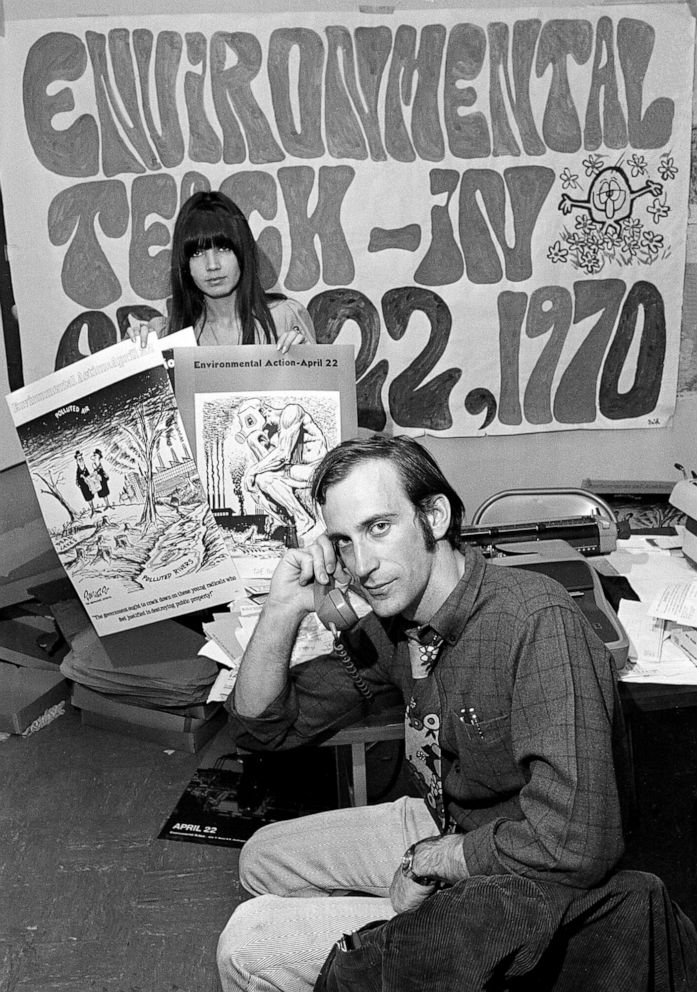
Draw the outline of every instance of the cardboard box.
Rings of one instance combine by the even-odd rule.
[[[50,708],[68,697],[70,693],[69,683],[62,676],[59,671],[50,672],[39,669],[23,667],[0,662],[0,732],[21,734],[37,719]]]
[[[152,713],[160,713],[182,717],[192,717],[198,720],[206,720],[215,715],[220,709],[222,704],[218,702],[204,703],[166,707],[155,706],[151,703],[141,701],[133,698],[127,694],[107,693],[97,689],[91,689],[75,682],[73,690],[73,698],[77,690],[77,698],[88,699],[82,694],[87,693],[92,704],[88,703],[84,708],[91,709],[100,700],[104,702],[111,702],[130,707],[137,707],[148,710]]]
[[[216,707],[210,716],[203,718],[187,715],[171,710],[162,710],[126,703],[93,691],[79,684],[74,684],[71,702],[80,711],[82,724],[112,731],[158,743],[164,746],[190,753],[196,753],[225,725],[226,715],[221,706]]]
[[[24,667],[43,670],[60,675],[59,664],[65,652],[61,652],[52,658],[39,642],[50,637],[46,619],[42,617],[28,616],[0,617],[0,660]]]

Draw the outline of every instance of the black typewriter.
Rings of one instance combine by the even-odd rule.
[[[473,514],[473,524],[462,529],[461,544],[477,546],[494,564],[521,568],[544,573],[564,586],[612,654],[618,669],[623,667],[627,659],[629,643],[626,633],[604,593],[600,575],[587,558],[608,553],[616,549],[616,541],[630,536],[628,521],[617,521],[605,502],[582,490],[510,490],[491,497]],[[542,520],[523,519],[533,512],[546,515]],[[581,512],[566,516],[557,514],[570,508]]]

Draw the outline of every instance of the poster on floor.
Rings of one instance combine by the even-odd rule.
[[[459,8],[343,10],[220,14],[131,14],[10,20],[0,41],[0,152],[10,260],[18,306],[25,382],[115,340],[130,310],[144,317],[167,313],[172,230],[181,204],[195,191],[220,188],[248,215],[262,257],[264,285],[306,304],[321,344],[353,344],[360,427],[444,438],[594,429],[664,428],[671,422],[676,399],[685,259],[692,121],[694,18],[687,3],[582,3],[503,6],[494,2]]]
[[[154,343],[145,352],[125,341],[10,394],[7,400],[48,532],[61,562],[99,636],[229,601],[237,581],[233,562],[207,502],[160,350]]]
[[[198,470],[214,515],[223,532],[240,578],[251,580],[270,577],[278,559],[288,545],[309,545],[324,528],[309,495],[313,470],[329,450],[357,433],[356,397],[353,347],[345,345],[326,346],[308,345],[283,356],[273,345],[245,346],[180,348],[173,352],[175,392],[187,434],[193,446]]]
[[[219,757],[214,767],[202,767],[196,771],[158,833],[158,839],[235,847],[240,847],[260,828],[270,823],[337,808],[338,803],[337,760],[331,749],[313,747],[260,755],[248,755],[239,760],[232,755]]]

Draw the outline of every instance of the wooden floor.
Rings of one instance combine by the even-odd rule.
[[[219,992],[215,960],[216,939],[242,895],[238,881],[236,849],[158,840],[158,831],[196,769],[212,753],[226,746],[220,736],[202,754],[168,753],[159,745],[80,725],[78,713],[68,706],[66,714],[28,738],[12,737],[0,746],[2,867],[0,877],[0,992]]]
[[[224,731],[200,754],[166,753],[161,746],[80,725],[77,712],[68,707],[66,715],[28,738],[13,737],[0,745],[0,815],[2,866],[0,877],[0,992],[220,992],[214,958],[217,937],[236,904],[245,897],[238,884],[236,849],[158,840],[156,835],[197,767],[208,765],[227,748]],[[672,896],[697,920],[697,709],[639,716],[633,728],[640,818],[630,844],[630,866],[661,874]]]

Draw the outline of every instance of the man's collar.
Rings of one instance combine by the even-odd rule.
[[[428,622],[418,627],[418,638],[425,643],[432,641],[434,634],[450,645],[458,641],[473,609],[484,576],[485,562],[480,552],[475,547],[465,546],[462,552],[464,559],[464,573],[441,606]],[[414,623],[399,615],[390,622],[390,630],[398,639],[406,635],[407,630],[414,630]]]

